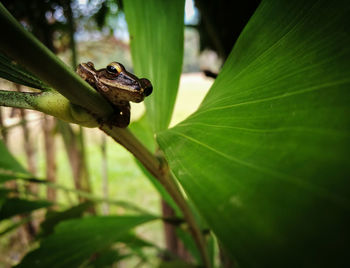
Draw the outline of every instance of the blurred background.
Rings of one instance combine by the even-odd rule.
[[[29,195],[35,195],[56,202],[58,211],[84,201],[84,196],[77,194],[77,190],[88,193],[97,198],[122,201],[128,204],[136,204],[146,210],[155,214],[161,214],[161,203],[159,194],[152,184],[141,171],[131,155],[123,148],[97,129],[90,129],[68,124],[34,111],[0,107],[0,123],[2,139],[11,152],[35,177],[48,179],[57,186],[49,188],[34,184],[25,192]],[[124,14],[122,0],[32,0],[28,1],[12,0],[1,1],[16,19],[68,65],[75,69],[78,63],[90,61],[94,62],[96,68],[103,68],[112,61],[121,62],[129,72],[134,72],[130,54],[128,29]],[[171,125],[172,126],[184,119],[197,109],[229,54],[239,34],[260,1],[247,1],[243,3],[236,1],[201,1],[185,0],[185,18],[183,72]],[[0,267],[6,267],[19,261],[29,249],[38,224],[34,221],[33,226],[16,233],[0,236]],[[150,240],[161,247],[166,247],[162,223],[158,221],[137,229],[137,233],[143,238]],[[123,214],[129,212],[127,206],[115,205],[111,202],[103,202],[94,207],[93,213],[102,214]],[[28,91],[30,89],[0,79],[0,88],[6,90]],[[145,110],[142,104],[132,104],[132,121],[138,120]],[[131,259],[125,261],[124,267],[135,267],[138,261]],[[11,220],[1,222],[0,231],[6,229]],[[12,183],[11,187],[22,189],[20,184]],[[153,267],[151,262],[141,267]],[[40,210],[35,217],[40,221]]]

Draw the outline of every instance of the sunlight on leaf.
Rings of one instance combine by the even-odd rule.
[[[182,65],[184,34],[184,0],[170,2],[161,0],[151,0],[147,1],[137,0],[128,0],[123,2],[130,35],[130,42],[133,61],[136,75],[150,79],[153,85],[153,93],[145,101],[148,116],[155,132],[166,129],[169,125],[174,106],[178,88]]]

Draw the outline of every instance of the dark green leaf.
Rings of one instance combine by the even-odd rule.
[[[32,201],[23,199],[15,198],[9,198],[5,200],[0,208],[0,220],[3,220],[19,214],[27,213],[37,209],[47,207],[53,205],[49,202],[45,201]]]
[[[119,241],[128,245],[128,247],[133,248],[152,247],[156,248],[158,247],[154,244],[141,238],[136,235],[132,233],[130,233],[123,236],[119,239]]]
[[[167,1],[159,0],[151,0],[147,1],[137,0],[128,0],[123,2],[130,35],[132,56],[136,74],[141,77],[145,77],[151,80],[154,89],[152,94],[145,101],[148,115],[152,124],[152,128],[156,132],[167,128],[170,121],[177,93],[181,71],[183,54],[184,20],[184,0],[172,1],[171,4]]]
[[[13,190],[11,189],[4,188],[0,188],[0,198],[6,199],[6,197],[7,197],[9,193],[13,192]]]
[[[349,149],[350,145],[350,27],[350,4],[346,1],[297,1],[265,0],[260,6],[244,30],[222,70],[198,111],[174,128],[159,135],[158,140],[166,155],[172,169],[186,192],[229,253],[235,257],[240,267],[343,267],[348,261],[350,231],[348,227],[350,223],[350,187],[349,183],[350,165]]]
[[[40,89],[43,90],[47,90],[51,88],[48,86],[39,79],[11,60],[3,54],[0,53],[0,77],[13,82],[19,84],[34,88]]]
[[[157,267],[160,268],[191,268],[195,268],[196,266],[190,264],[180,260],[176,260],[176,261],[163,262]]]
[[[44,239],[39,248],[26,255],[22,261],[17,267],[77,267],[90,258],[94,253],[99,252],[118,240],[136,226],[155,219],[154,217],[148,216],[111,216],[109,217],[93,217],[81,219],[76,219],[63,222],[56,227],[54,234]]]
[[[0,183],[8,180],[15,179],[21,177],[25,178],[26,177],[30,177],[30,175],[19,163],[9,152],[3,142],[0,139],[0,156],[1,154],[0,161]]]
[[[80,218],[85,211],[90,207],[91,207],[92,203],[88,202],[86,202],[70,208],[64,211],[59,212],[53,211],[48,211],[45,219],[40,226],[41,227],[41,231],[40,235],[43,236],[47,236],[53,233],[54,229],[56,225],[63,221],[70,219],[76,218]]]
[[[94,260],[88,264],[87,268],[102,268],[113,267],[112,265],[117,262],[121,260],[131,256],[132,255],[122,255],[115,250],[111,249],[109,249],[98,253],[94,256]]]

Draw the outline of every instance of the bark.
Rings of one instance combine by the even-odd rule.
[[[164,222],[164,227],[165,241],[167,250],[168,250],[175,255],[177,255],[178,243],[178,239],[176,235],[176,227],[173,225],[166,222]],[[174,217],[175,213],[173,209],[162,199],[161,201],[163,218],[164,217]]]
[[[219,242],[219,255],[221,266],[223,268],[234,268],[235,266],[233,262],[229,257],[229,256],[226,251]]]
[[[0,133],[2,141],[6,144],[7,142],[7,129],[5,128],[4,119],[3,109],[4,108],[0,107]]]
[[[78,151],[80,159],[80,166],[79,164],[80,172],[80,176],[82,184],[82,190],[90,193],[91,191],[90,176],[88,170],[87,159],[86,154],[85,143],[84,132],[83,127],[80,126],[78,132],[77,138],[78,146]]]
[[[188,262],[191,260],[191,256],[180,239],[179,238],[176,233],[176,226],[165,221],[164,224],[164,230],[166,246],[167,250],[169,251],[176,256],[177,256],[181,259]],[[165,218],[171,218],[176,216],[176,214],[172,207],[167,204],[165,200],[161,199],[162,209],[162,216]]]
[[[91,188],[89,179],[89,175],[87,167],[83,129],[80,127],[77,134],[69,124],[59,120],[58,126],[62,136],[68,157],[71,168],[74,184],[76,189],[82,191],[91,192]],[[80,196],[79,199],[80,202],[85,202],[86,200],[85,198]],[[90,212],[94,213],[94,209],[91,209]]]
[[[50,116],[44,114],[43,127],[45,147],[46,172],[46,179],[51,182],[54,183],[56,182],[56,169],[57,171],[56,164],[56,149],[55,142],[54,131],[56,124],[56,119]],[[47,197],[49,201],[55,202],[56,200],[56,189],[52,188],[53,187],[48,187],[47,190]]]
[[[31,131],[28,125],[27,116],[27,110],[23,109],[18,109],[21,125],[23,137],[23,146],[25,151],[28,171],[35,176],[37,173],[36,152],[35,147],[31,138]],[[37,219],[32,219],[30,222],[26,223],[20,232],[21,232],[22,239],[28,243],[33,240],[36,234],[39,229],[40,221]],[[38,196],[39,190],[39,184],[33,183],[29,183],[27,189],[32,195]],[[16,85],[17,91],[22,92],[22,86],[17,84]],[[33,211],[33,215],[37,215],[37,213]],[[25,216],[20,216],[20,218],[25,218]]]

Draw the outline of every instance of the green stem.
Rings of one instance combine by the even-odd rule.
[[[211,267],[210,260],[207,252],[205,240],[201,231],[195,219],[191,210],[188,205],[186,200],[182,194],[175,180],[171,174],[168,166],[165,161],[160,162],[153,154],[149,152],[147,148],[143,146],[138,139],[137,140],[128,129],[124,129],[103,125],[99,128],[123,146],[135,156],[147,169],[164,187],[172,197],[181,210],[190,228],[193,237],[201,254],[205,267]]]
[[[98,125],[95,118],[84,110],[84,109],[78,106],[73,104],[67,99],[58,93],[53,91],[48,91],[39,93],[25,92],[9,91],[0,90],[0,105],[3,106],[20,108],[36,110],[56,117],[65,121],[82,125],[88,127],[95,127]]]

